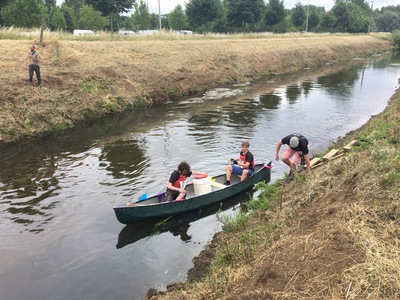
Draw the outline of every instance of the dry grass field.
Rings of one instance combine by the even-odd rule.
[[[0,144],[28,137],[33,137],[73,127],[89,120],[103,117],[108,114],[116,113],[197,94],[211,88],[249,81],[255,81],[268,75],[289,73],[304,68],[312,68],[328,63],[332,63],[354,57],[388,50],[392,47],[389,42],[374,36],[327,35],[315,36],[249,36],[173,38],[156,38],[77,40],[60,39],[45,34],[42,46],[38,45],[38,50],[42,56],[41,70],[43,85],[41,89],[34,84],[29,84],[27,55],[31,42],[37,43],[38,39],[2,39],[0,45],[0,86]]]

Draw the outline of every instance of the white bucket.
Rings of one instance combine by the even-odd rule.
[[[196,195],[200,195],[212,192],[211,183],[209,177],[205,177],[207,178],[197,179],[195,179],[193,180],[194,192]]]

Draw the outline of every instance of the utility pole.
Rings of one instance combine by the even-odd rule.
[[[308,26],[309,12],[309,0],[308,1],[307,9],[306,20],[306,29],[305,30],[307,34],[308,31]]]
[[[370,33],[371,29],[372,18],[373,12],[373,1],[371,1],[371,10],[369,23],[368,30],[368,34]]]
[[[158,8],[159,22],[159,29],[161,32],[161,15],[160,4],[160,0],[158,0]]]

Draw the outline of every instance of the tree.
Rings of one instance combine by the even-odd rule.
[[[2,18],[1,12],[2,8],[8,5],[11,0],[0,0],[0,26],[4,24],[4,22]]]
[[[77,20],[76,16],[72,8],[63,3],[61,6],[61,10],[64,16],[66,23],[66,30],[70,32],[72,32],[75,28],[76,30]]]
[[[247,25],[252,25],[258,23],[262,19],[265,8],[265,4],[263,0],[226,0],[226,18],[229,24],[237,28],[241,28],[242,30],[246,31]]]
[[[400,29],[400,13],[396,13],[392,11],[388,10],[384,10],[384,12],[375,18],[375,20],[376,26],[378,31],[385,32],[392,32],[396,30]]]
[[[310,6],[309,8],[308,25],[308,29],[311,31],[317,27],[320,24],[321,20],[321,15],[318,11],[318,8],[315,6]]]
[[[79,20],[79,11],[85,4],[85,0],[65,0],[63,4],[61,5],[63,6],[65,5],[73,9],[73,10],[76,20]]]
[[[65,17],[61,9],[57,7],[55,7],[54,9],[53,7],[51,14],[50,27],[54,30],[63,30],[63,31],[67,29],[67,25]]]
[[[173,11],[171,12],[170,13],[168,17],[168,22],[171,29],[175,30],[179,30],[188,29],[188,25],[185,13],[184,12],[181,5],[177,5]]]
[[[348,5],[348,10],[350,15],[350,19],[351,19],[349,27],[348,26],[347,32],[352,33],[364,32],[367,33],[368,31],[370,17],[368,16],[367,12],[363,10],[360,6],[353,3],[349,4]]]
[[[153,13],[151,14],[150,15],[150,29],[155,29],[159,28],[159,18],[158,14]],[[163,16],[161,16],[162,20],[162,27],[165,28],[163,24]]]
[[[322,16],[318,32],[325,32],[323,31],[331,32],[331,33],[335,32],[335,25],[337,20],[336,18],[331,11],[330,11],[326,13],[322,15]]]
[[[209,24],[214,21],[218,19],[222,14],[222,5],[220,0],[190,0],[186,5],[186,14],[188,18],[188,22],[190,27],[194,29],[201,31],[207,32],[209,28]]]
[[[334,28],[336,32],[346,32],[350,25],[351,21],[351,16],[346,4],[342,1],[337,1],[337,3],[332,7],[331,11],[336,20],[335,23]]]
[[[135,27],[139,30],[146,30],[150,28],[150,16],[148,4],[144,0],[140,0],[139,6],[136,2],[134,6],[135,11],[133,15],[133,20]]]
[[[79,26],[82,29],[99,30],[103,30],[105,26],[109,25],[108,24],[108,21],[106,17],[102,16],[100,12],[95,10],[93,7],[85,5],[80,9],[80,13]]]
[[[362,32],[367,32],[370,19],[366,11],[363,10],[359,5],[352,3],[347,3],[343,1],[338,1],[334,6],[331,11],[334,16],[335,16],[336,20],[335,24],[334,29],[339,32],[347,32],[351,33]]]
[[[264,15],[266,25],[270,26],[274,26],[279,23],[285,20],[285,15],[286,15],[284,6],[283,1],[275,0],[269,0],[269,4],[267,6],[265,16]]]
[[[44,0],[45,4],[45,6],[47,7],[49,14],[52,10],[52,9],[56,7],[56,0]]]
[[[300,2],[298,2],[292,11],[291,17],[292,23],[294,26],[300,28],[304,26],[305,22],[307,17],[303,6]]]
[[[46,8],[42,0],[15,0],[11,2],[1,10],[1,15],[6,26],[25,27],[32,28],[36,27],[40,27],[42,19],[47,17]]]
[[[109,18],[111,28],[111,32],[113,32],[113,14],[116,13],[125,13],[129,11],[133,6],[135,2],[135,0],[86,0],[87,5],[92,5],[96,10],[100,11],[103,15],[104,16],[108,16]]]

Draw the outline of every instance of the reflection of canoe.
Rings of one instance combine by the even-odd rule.
[[[239,177],[235,175],[231,177],[231,185],[227,186],[223,185],[225,178],[225,174],[214,177],[210,180],[211,188],[211,192],[198,195],[195,194],[195,187],[193,183],[186,185],[186,199],[183,201],[163,202],[164,194],[155,195],[144,200],[138,200],[131,203],[131,206],[127,206],[113,207],[118,221],[124,224],[130,224],[142,221],[160,219],[182,214],[207,206],[211,204],[225,201],[236,195],[251,189],[255,183],[262,181],[270,182],[270,162],[269,165],[259,164],[255,166],[255,174],[241,182]]]
[[[124,227],[119,234],[118,238],[118,242],[116,246],[118,249],[147,237],[154,236],[169,231],[175,236],[180,235],[180,238],[184,241],[188,241],[192,238],[186,234],[189,228],[191,223],[211,215],[219,211],[224,211],[238,204],[249,200],[251,196],[251,193],[243,193],[223,202],[210,205],[195,211],[162,220],[148,221],[139,222],[134,224],[129,224]]]

